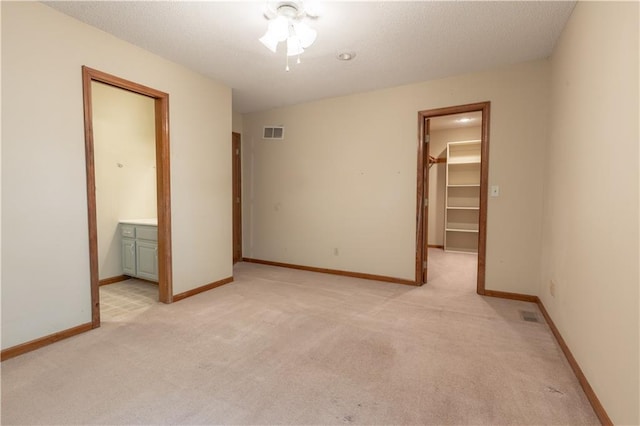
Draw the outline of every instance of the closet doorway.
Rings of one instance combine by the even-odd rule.
[[[172,302],[169,161],[168,98],[168,94],[83,66],[82,70],[84,110],[89,236],[90,277],[91,285],[92,321],[93,328],[100,327],[100,285],[121,280],[131,275],[128,263],[130,259],[137,259],[137,276],[144,278],[153,278],[148,274],[156,274],[158,301],[165,303]],[[104,255],[100,256],[98,245],[98,230],[100,226],[98,219],[98,205],[96,191],[96,182],[102,182],[96,178],[97,170],[102,173],[96,165],[96,152],[94,124],[98,127],[100,123],[94,123],[93,97],[95,92],[108,93],[109,88],[122,95],[135,94],[143,97],[132,97],[148,105],[150,132],[154,133],[151,145],[146,148],[150,155],[144,168],[130,183],[132,188],[138,183],[147,186],[137,196],[148,198],[145,209],[140,210],[156,216],[152,223],[116,225],[116,231],[110,230],[105,237],[114,242],[102,246]],[[123,160],[109,165],[121,168],[127,167],[127,159],[141,154],[132,152],[122,156]],[[119,275],[101,279],[100,274],[101,262],[110,275],[117,271]],[[112,260],[106,257],[109,246],[118,248]],[[131,249],[130,258],[124,255],[125,245]],[[106,198],[100,200],[105,206],[110,200]],[[139,226],[141,242],[136,234]],[[130,247],[126,244],[130,238],[133,242]]]
[[[446,256],[465,262],[476,261],[476,292],[484,295],[485,279],[488,162],[490,102],[419,111],[418,186],[417,238],[416,255],[416,284],[421,285],[427,282],[430,250],[437,255],[439,263]]]

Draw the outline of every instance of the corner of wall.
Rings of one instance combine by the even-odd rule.
[[[243,115],[240,113],[233,111],[232,116],[232,130],[233,132],[242,134],[243,132]]]

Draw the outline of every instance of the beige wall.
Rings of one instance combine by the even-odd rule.
[[[432,165],[429,171],[429,192],[428,245],[444,245],[444,223],[445,209],[446,163],[438,163]],[[477,140],[481,140],[481,126],[465,127],[453,129],[433,130],[430,133],[430,155],[437,158],[446,158],[446,153],[447,143],[456,141]]]
[[[2,349],[89,322],[91,318],[81,67],[85,65],[170,93],[170,141],[174,294],[232,276],[231,241],[231,90],[202,76],[35,2],[2,2],[2,246],[12,248],[2,252]]]
[[[99,278],[104,279],[122,275],[121,242],[118,225],[120,219],[157,218],[156,188],[155,139],[155,106],[152,98],[96,82],[92,82],[92,104],[97,214]]]
[[[539,295],[587,378],[615,424],[640,424],[638,296],[639,288],[638,167],[639,116],[638,77],[638,3],[578,2],[552,56],[552,92],[550,134],[546,171],[542,276]],[[550,281],[555,283],[555,297],[550,294]]]
[[[243,129],[243,115],[239,113],[235,112],[233,112],[232,117],[232,126],[233,132],[241,134]]]
[[[491,138],[489,176],[490,184],[501,184],[501,197],[488,200],[487,289],[533,294],[538,290],[539,277],[543,159],[548,109],[548,62],[543,60],[509,67],[503,69],[381,90],[244,115],[243,134],[244,152],[244,256],[304,265],[414,279],[416,211],[417,111],[491,100]],[[266,141],[261,139],[262,126],[285,125],[285,141]]]

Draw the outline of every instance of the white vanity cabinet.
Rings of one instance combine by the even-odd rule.
[[[135,277],[157,282],[158,280],[158,240],[157,225],[151,220],[141,220],[137,221],[120,221],[120,229],[122,252],[122,267],[123,275]]]
[[[133,239],[123,237],[121,241],[122,249],[122,271],[123,275],[136,276],[136,253],[135,240]]]

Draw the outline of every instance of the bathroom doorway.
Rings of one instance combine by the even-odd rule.
[[[118,301],[117,287],[132,291],[130,307],[151,297],[150,292],[155,291],[155,299],[167,304],[172,302],[171,267],[168,114],[168,94],[85,67],[83,67],[83,79],[89,227],[89,244],[92,308],[92,324],[94,328],[100,326],[100,285],[113,286],[109,292],[110,297],[105,297],[105,306]],[[114,103],[129,106],[127,114],[123,114]],[[139,278],[133,281],[127,281],[130,277]]]

